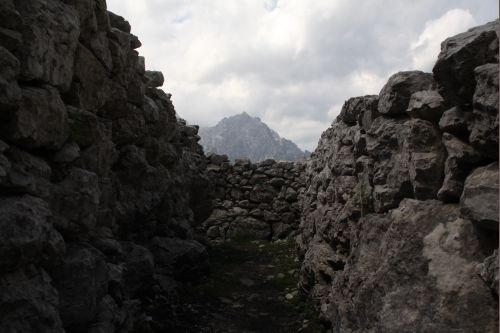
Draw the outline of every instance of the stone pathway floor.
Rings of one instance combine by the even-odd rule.
[[[275,242],[244,240],[235,240],[214,247],[210,250],[211,274],[184,291],[182,296],[184,307],[180,314],[184,323],[190,323],[181,330],[188,332],[236,332],[240,333],[251,332],[322,332],[321,327],[309,302],[297,289],[299,262],[295,255],[294,241],[281,241]]]

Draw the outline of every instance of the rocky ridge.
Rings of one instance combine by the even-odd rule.
[[[142,44],[130,31],[130,24],[121,17],[107,11],[105,0],[5,0],[0,3],[0,239],[0,332],[163,332],[170,327],[175,309],[174,296],[178,282],[192,279],[208,269],[208,258],[204,247],[193,239],[193,226],[205,220],[210,212],[210,190],[202,148],[198,144],[197,128],[178,118],[168,94],[157,88],[163,84],[162,73],[145,71],[145,62],[136,50]]]
[[[200,144],[203,146],[206,153],[226,154],[233,163],[237,159],[249,159],[255,163],[263,161],[267,159],[273,159],[279,161],[295,161],[306,158],[311,153],[300,150],[295,143],[287,139],[279,137],[279,134],[270,128],[258,118],[243,112],[243,113],[222,119],[219,123],[212,127],[200,127],[200,133],[201,139]]]
[[[231,164],[226,155],[219,155],[211,154],[206,157],[208,174],[213,183],[214,191],[213,212],[203,225],[209,241],[215,243],[228,240],[235,237],[244,237],[256,239],[270,240],[282,239],[296,235],[300,218],[300,211],[298,203],[298,196],[304,189],[302,178],[303,165],[299,162],[277,162],[270,159],[257,163],[252,163],[247,159],[240,159]]]
[[[356,97],[346,101],[338,118],[322,136],[318,146],[305,167],[305,190],[299,199],[302,211],[298,241],[302,259],[300,287],[315,299],[321,316],[334,332],[498,332],[498,20],[444,40],[432,74],[417,71],[401,72],[391,76],[379,95]]]

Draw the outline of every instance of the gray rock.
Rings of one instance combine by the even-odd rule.
[[[440,86],[440,94],[455,104],[470,104],[474,91],[475,84],[474,75],[474,69],[478,66],[491,62],[499,62],[495,60],[495,51],[490,49],[490,44],[495,42],[498,43],[498,20],[489,23],[485,25],[473,28],[465,32],[447,39],[441,44],[441,51],[434,66],[433,71],[435,77]]]
[[[4,122],[0,127],[7,139],[16,143],[25,148],[43,148],[53,150],[59,149],[64,143],[68,136],[67,112],[65,106],[60,97],[59,93],[56,89],[49,86],[43,86],[43,88],[26,87],[22,89],[22,100],[18,110],[9,117],[8,121]]]
[[[333,276],[333,288],[330,298],[330,303],[325,309],[326,315],[343,330],[349,327],[359,331],[394,332],[410,331],[419,324],[425,332],[451,330],[466,327],[492,332],[496,321],[488,288],[476,278],[475,267],[480,259],[479,241],[472,231],[473,227],[469,221],[457,219],[458,211],[456,207],[445,206],[437,201],[426,201],[404,200],[398,209],[391,212],[389,220],[379,217],[368,218],[362,221],[363,227],[356,241],[357,246],[346,264],[345,269]],[[480,304],[480,310],[472,313],[464,308],[464,304]],[[361,316],[369,315],[383,320],[356,320]],[[419,294],[418,302],[408,301],[409,297],[415,293]],[[449,314],[453,314],[454,322],[448,322]],[[465,289],[469,292],[461,294],[457,291]],[[412,312],[412,316],[403,315]],[[427,311],[432,308],[432,315]],[[457,296],[461,301],[456,302]]]
[[[204,247],[196,241],[192,240],[184,240],[168,238],[155,237],[152,242],[151,250],[154,256],[154,260],[157,267],[157,271],[162,274],[173,275],[177,278],[183,280],[193,280],[208,272],[209,262],[208,255]]]
[[[0,44],[8,50],[12,52],[22,44],[22,34],[14,30],[2,28],[0,28]]]
[[[146,85],[151,88],[155,88],[163,86],[164,82],[164,77],[162,73],[163,72],[155,71],[146,71],[145,74],[147,81]]]
[[[96,227],[99,204],[100,193],[97,174],[82,169],[74,168],[69,171],[68,176],[58,184],[54,185],[54,190],[51,199],[51,208],[55,216],[55,223],[57,227],[63,234],[65,238],[83,240],[87,239],[88,233],[93,231]]]
[[[250,217],[240,216],[231,222],[228,229],[226,233],[226,238],[234,238],[241,237],[257,239],[269,239],[271,236],[271,228],[269,224],[263,221]]]
[[[50,181],[52,174],[52,170],[48,163],[41,158],[28,153],[16,148],[11,147],[5,155],[9,160],[9,170],[7,174],[7,180],[4,185],[8,190],[9,192],[21,194],[29,194],[40,197],[45,198],[49,197],[51,193],[51,189],[52,185]]]
[[[351,98],[345,102],[339,115],[336,119],[344,121],[347,124],[351,125],[355,125],[359,119],[363,119],[365,112],[376,112],[378,104],[378,96],[374,95],[368,95],[364,96]]]
[[[111,26],[119,29],[123,31],[123,32],[130,33],[131,29],[131,27],[128,21],[123,18],[123,17],[108,11],[109,18]]]
[[[496,127],[496,101],[494,65],[487,65],[476,70],[477,85],[476,106],[473,105],[472,90],[465,100],[463,87],[476,87],[473,75],[457,81],[455,77],[486,63],[474,60],[484,55],[483,45],[462,51],[446,64],[449,71],[439,77],[441,99],[437,97],[432,76],[428,74],[400,73],[393,76],[381,91],[377,113],[365,111],[356,124],[351,120],[334,122],[322,135],[315,151],[306,162],[302,176],[304,187],[299,193],[300,224],[296,240],[301,258],[300,286],[316,303],[320,318],[330,324],[334,332],[450,332],[454,331],[493,332],[498,330],[498,305],[491,291],[495,282],[493,259],[485,260],[485,253],[491,253],[497,244],[488,227],[498,231],[498,171],[497,156],[487,152],[495,141],[481,144]],[[469,141],[476,114],[485,110],[489,118],[479,119],[477,141]],[[489,52],[497,49],[495,39],[485,47]],[[447,41],[442,47],[447,50],[460,45]],[[447,107],[456,105],[439,119],[440,113]],[[428,94],[440,100],[434,105],[431,98],[426,102]],[[490,166],[478,168],[469,174],[472,169],[490,162]],[[412,111],[413,117],[408,117],[406,110]],[[435,117],[430,110],[439,109]],[[430,87],[417,87],[428,82]]]
[[[52,262],[56,262],[60,260],[65,250],[65,246],[63,238],[53,227],[51,212],[46,202],[40,199],[27,195],[21,197],[1,198],[0,201],[0,272],[13,271],[29,264],[38,264]]]
[[[466,179],[463,192],[460,200],[461,214],[465,217],[470,219],[482,228],[498,230],[498,186],[499,182],[498,169],[498,161],[487,166],[475,169]]]
[[[298,196],[296,191],[292,188],[288,188],[286,191],[285,196],[285,200],[289,202],[293,202],[297,200],[297,196]]]
[[[137,297],[139,291],[149,288],[153,279],[154,267],[154,261],[152,253],[146,248],[130,242],[123,242],[124,256],[125,259],[123,276],[126,289],[131,298]]]
[[[16,30],[21,26],[22,20],[20,13],[16,9],[12,0],[4,0],[0,5],[0,26],[3,27]]]
[[[391,76],[386,84],[382,89],[379,95],[378,110],[381,114],[385,115],[404,114],[407,108],[412,94],[418,91],[427,90],[431,90],[435,85],[434,80],[431,74],[418,71],[409,71],[407,72],[400,72]]]
[[[59,298],[58,291],[53,287],[51,278],[44,270],[35,268],[34,266],[29,266],[23,269],[4,274],[0,280],[0,304],[9,305],[4,307],[0,311],[0,326],[3,332],[9,333],[20,332],[61,333],[65,332],[59,314]]]
[[[17,109],[21,99],[21,91],[16,80],[20,72],[20,64],[18,59],[4,47],[0,46],[0,106],[3,110],[12,112]]]
[[[107,293],[108,282],[107,277],[107,267],[105,261],[104,255],[96,249],[85,243],[76,243],[68,247],[63,263],[51,269],[50,273],[54,280],[54,285],[58,290],[60,302],[60,315],[66,330],[77,329],[89,325],[94,319],[97,314],[98,306],[101,300]]]
[[[462,193],[465,177],[474,165],[481,161],[481,156],[473,147],[448,133],[443,133],[443,144],[445,145],[448,155],[445,164],[445,178],[442,186],[437,195],[438,199],[445,202],[458,202]]]
[[[412,94],[409,103],[407,110],[406,110],[410,116],[415,118],[419,118],[431,121],[436,122],[440,119],[445,109],[444,100],[438,92],[433,90],[428,90],[424,91],[419,91]]]
[[[470,117],[470,113],[464,111],[459,107],[454,107],[444,112],[439,122],[439,127],[442,131],[451,133],[451,134],[459,136],[463,136],[468,133],[467,130],[467,123]]]
[[[478,265],[477,269],[481,278],[490,288],[498,297],[499,282],[498,278],[499,266],[498,251],[499,250],[495,249],[492,255],[486,258],[482,263]]]
[[[16,1],[16,7],[23,19],[21,29],[23,41],[23,47],[18,49],[14,52],[21,62],[21,76],[24,81],[40,80],[54,86],[60,87],[64,90],[69,88],[73,75],[74,58],[80,32],[78,15],[74,8],[56,0],[43,1],[39,0],[30,1],[29,0]]]
[[[473,98],[474,105],[474,110],[472,114],[472,121],[469,126],[470,133],[469,140],[476,148],[489,158],[498,159],[498,68],[498,64],[488,64],[476,68],[474,71],[477,83]]]
[[[57,163],[70,163],[74,161],[78,158],[80,157],[80,147],[74,142],[67,142],[60,150],[52,155],[52,160]]]

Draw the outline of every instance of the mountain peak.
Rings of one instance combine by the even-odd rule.
[[[267,159],[271,159],[287,161],[292,161],[304,158],[309,155],[298,148],[295,143],[287,139],[281,138],[278,133],[267,126],[260,118],[252,116],[244,111],[242,113],[223,118],[217,125],[210,127],[200,128],[199,135],[202,137],[200,142],[206,152],[211,152],[219,154],[226,154],[232,160],[243,158],[247,158],[255,162],[261,161]]]

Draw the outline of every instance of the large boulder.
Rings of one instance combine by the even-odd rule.
[[[73,77],[74,58],[80,32],[79,27],[79,20],[76,9],[57,0],[20,0],[15,2],[16,8],[22,18],[21,31],[24,45],[14,52],[21,62],[21,78],[25,81],[42,81],[65,90],[69,88]]]
[[[192,240],[185,240],[161,237],[155,237],[152,242],[150,249],[153,254],[155,263],[157,267],[157,272],[163,275],[171,276],[181,280],[194,280],[198,278],[202,275],[208,273],[209,265],[208,255],[205,248],[199,242]]]
[[[465,181],[464,189],[460,200],[461,212],[463,216],[472,220],[480,227],[489,229],[498,230],[499,216],[499,180],[498,161],[483,167],[477,168],[469,175]]]
[[[493,159],[498,159],[498,116],[499,112],[498,107],[498,73],[499,69],[498,64],[489,64],[477,67],[474,71],[477,83],[473,98],[473,105],[474,109],[469,127],[470,133],[469,139],[472,144],[487,157]]]
[[[476,265],[483,260],[479,240],[470,221],[458,218],[458,207],[444,204],[434,200],[421,202],[406,198],[399,208],[391,212],[387,218],[370,216],[361,220],[359,232],[353,240],[352,252],[343,270],[333,276],[333,288],[330,292],[329,303],[324,306],[323,311],[332,323],[336,323],[339,332],[413,332],[417,326],[424,332],[447,332],[464,329],[470,332],[494,332],[498,329],[496,305],[488,287],[476,275]]]
[[[470,118],[470,112],[466,112],[459,107],[455,107],[451,108],[444,112],[439,122],[439,127],[442,131],[447,132],[460,137],[464,137],[468,135],[467,125]]]
[[[359,118],[364,116],[363,114],[366,112],[376,112],[378,103],[378,95],[365,95],[367,96],[355,97],[351,98],[345,102],[339,115],[337,119],[341,120],[347,124],[351,125],[355,125]]]
[[[437,195],[439,199],[445,202],[458,202],[462,193],[465,178],[474,165],[481,161],[481,156],[472,146],[448,133],[443,133],[442,139],[448,155],[445,164],[445,178],[442,186]]]
[[[473,28],[468,31],[446,39],[441,45],[441,50],[436,63],[433,69],[434,76],[440,87],[440,93],[447,99],[454,104],[470,104],[474,93],[475,84],[474,75],[474,69],[478,66],[488,63],[498,63],[498,20],[485,25]]]
[[[18,110],[11,115],[8,120],[2,123],[0,127],[6,139],[26,148],[42,148],[56,150],[62,146],[68,137],[68,130],[67,113],[66,108],[59,94],[58,90],[50,86],[43,86],[42,88],[28,87],[23,87],[22,92],[22,99]]]
[[[11,146],[5,154],[5,156],[9,161],[10,167],[7,173],[7,179],[4,185],[9,193],[28,194],[43,198],[48,198],[51,193],[52,184],[50,182],[52,174],[52,170],[47,161],[40,157],[36,156]]]
[[[59,183],[54,185],[54,189],[51,199],[51,207],[55,215],[55,222],[58,229],[64,234],[65,238],[76,240],[86,240],[91,232],[96,228],[96,224],[99,205],[100,193],[97,175],[84,169],[73,168],[69,172],[68,176]]]
[[[135,297],[140,290],[150,287],[154,271],[154,261],[153,256],[150,251],[146,248],[130,242],[123,242],[122,244],[124,251],[124,256],[125,260],[123,272],[123,277],[126,289],[130,297]]]
[[[54,280],[54,285],[57,289],[59,294],[60,304],[59,310],[65,329],[71,331],[85,331],[85,329],[94,319],[97,314],[98,306],[100,301],[106,294],[108,290],[108,278],[107,267],[104,255],[98,250],[86,243],[74,243],[69,246],[66,254],[62,263],[52,268],[50,272]]]
[[[0,272],[11,271],[29,264],[44,264],[56,262],[62,258],[65,250],[65,244],[63,239],[59,233],[53,228],[52,216],[47,203],[41,199],[26,195],[21,197],[0,198]]]
[[[21,91],[16,80],[20,72],[20,64],[18,59],[4,47],[0,46],[0,110],[3,112],[11,112],[16,110],[21,99]],[[0,119],[8,118],[3,114]]]
[[[499,266],[498,249],[495,249],[492,255],[488,257],[477,267],[479,274],[483,280],[491,289],[496,295],[498,298],[499,292],[499,281],[498,277],[499,273]]]
[[[428,90],[433,90],[435,83],[432,74],[426,73],[419,71],[408,71],[404,72],[399,72],[391,76],[380,92],[378,106],[378,110],[381,114],[386,115],[404,114],[408,107],[412,94],[419,91]]]
[[[51,278],[43,269],[37,269],[33,266],[29,266],[24,269],[19,270],[2,275],[0,282],[0,302],[3,306],[0,309],[0,327],[2,332],[9,333],[29,332],[50,333],[61,333],[65,332],[60,317],[59,312],[58,291],[53,287]]]
[[[435,122],[440,119],[445,109],[444,107],[445,102],[441,95],[437,91],[433,90],[428,90],[424,91],[419,91],[412,94],[409,103],[407,110],[406,110],[411,117],[423,119]]]

